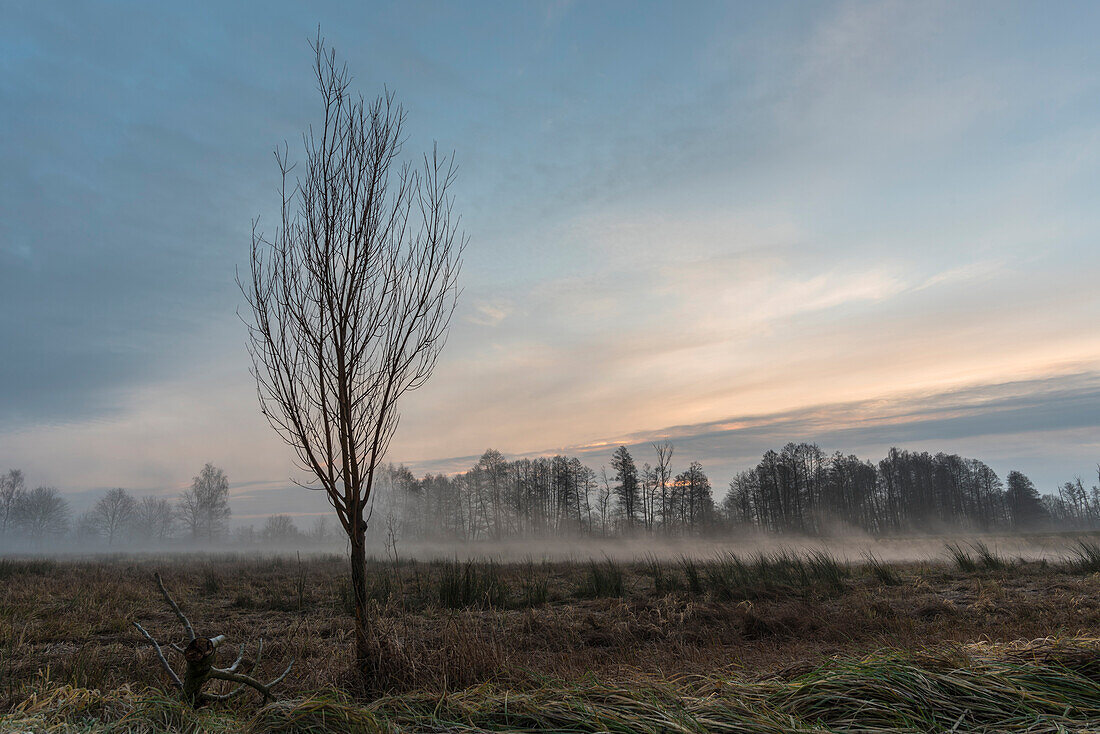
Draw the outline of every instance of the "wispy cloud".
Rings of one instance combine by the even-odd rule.
[[[599,440],[527,452],[528,456],[557,454],[578,455],[591,464],[607,463],[613,449],[622,444],[632,448],[640,461],[649,457],[652,444],[670,440],[677,448],[682,461],[702,460],[719,488],[733,473],[752,467],[766,449],[779,449],[788,442],[816,442],[829,452],[855,453],[863,458],[877,460],[892,446],[922,450],[968,451],[992,463],[1002,475],[1012,468],[1029,472],[1047,490],[1075,473],[1090,472],[1094,467],[1087,461],[1066,459],[1079,454],[1082,438],[1089,449],[1100,452],[1100,370],[1004,383],[974,385],[938,392],[911,392],[867,400],[810,406],[778,413],[735,416],[712,421],[609,436]],[[420,471],[464,472],[477,458],[473,456],[413,462]]]
[[[510,305],[502,302],[496,302],[476,301],[473,305],[473,313],[466,316],[465,318],[472,323],[483,326],[495,327],[503,321],[508,316],[511,311]]]

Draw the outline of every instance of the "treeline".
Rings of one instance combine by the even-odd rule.
[[[385,466],[372,519],[371,543],[390,547],[399,540],[496,540],[531,537],[721,534],[749,530],[818,535],[854,527],[873,535],[953,529],[991,531],[1011,529],[1100,529],[1100,488],[1076,479],[1043,496],[1023,473],[1012,471],[1003,480],[984,462],[951,454],[891,450],[877,464],[841,453],[826,455],[816,444],[788,443],[781,451],[767,451],[755,467],[735,475],[718,503],[710,481],[699,461],[676,472],[672,444],[654,444],[651,460],[638,464],[627,446],[618,447],[598,473],[574,457],[559,456],[508,460],[497,450],[486,451],[472,468],[456,475],[430,474],[418,479],[404,466]],[[319,515],[305,531],[286,515],[269,516],[259,528],[246,524],[230,533],[229,481],[224,471],[208,463],[175,502],[156,496],[136,497],[121,487],[105,491],[88,511],[74,517],[64,496],[54,487],[27,488],[22,472],[13,469],[0,476],[0,548],[87,548],[330,545],[344,541],[335,519]]]
[[[343,539],[335,520],[324,516],[315,518],[308,529],[300,529],[289,515],[281,514],[269,516],[259,528],[249,524],[230,530],[229,480],[224,470],[208,463],[174,502],[159,496],[135,496],[121,487],[104,491],[88,511],[74,516],[68,501],[55,487],[42,486],[28,489],[23,471],[11,470],[0,476],[0,549],[52,550],[59,549],[74,551],[113,549],[222,548],[331,546]]]
[[[894,448],[877,465],[840,452],[827,456],[817,445],[790,443],[779,452],[768,451],[755,468],[740,473],[732,480],[722,506],[729,522],[774,531],[819,534],[842,522],[870,533],[883,534],[948,527],[957,529],[982,531],[1006,528],[1032,528],[1050,523],[1049,500],[1043,501],[1030,479],[1018,472],[1009,472],[1006,485],[986,463],[952,454],[904,451]]]
[[[709,479],[701,464],[693,462],[677,473],[673,468],[673,447],[667,443],[653,446],[652,462],[637,463],[628,448],[621,445],[610,457],[609,466],[597,472],[576,458],[559,456],[509,461],[498,451],[488,450],[470,470],[456,475],[430,474],[418,479],[405,467],[389,467],[384,478],[386,515],[390,534],[408,538],[447,538],[461,540],[492,540],[527,536],[669,534],[721,533],[749,529],[817,535],[847,526],[877,535],[943,529],[986,531],[1010,529],[1100,529],[1100,486],[1086,490],[1079,478],[1042,497],[1028,477],[1014,470],[1003,480],[984,462],[955,455],[893,449],[877,463],[838,453],[828,455],[812,443],[788,443],[781,451],[767,451],[757,466],[735,476],[718,504]]]
[[[620,447],[611,458],[611,474],[604,468],[598,473],[576,458],[559,456],[509,461],[497,450],[487,450],[472,469],[454,476],[439,474],[416,479],[406,467],[390,467],[384,479],[388,524],[398,523],[400,537],[490,540],[527,536],[557,536],[577,534],[607,536],[647,531],[708,528],[715,524],[716,513],[710,481],[697,461],[676,476],[672,471],[673,446],[666,444],[656,447],[658,461],[652,466],[646,462],[639,469],[627,447]]]
[[[23,546],[33,549],[61,545],[74,548],[102,545],[113,547],[124,545],[161,546],[171,540],[185,538],[198,544],[222,541],[228,533],[228,521],[231,514],[228,492],[228,479],[224,471],[208,463],[174,503],[165,497],[151,496],[136,497],[123,488],[110,489],[103,493],[89,510],[74,517],[67,499],[55,487],[41,486],[28,489],[23,472],[12,469],[0,477],[0,543],[9,548]]]

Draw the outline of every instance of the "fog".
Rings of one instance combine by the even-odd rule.
[[[980,543],[1006,559],[1055,559],[1067,555],[1082,538],[1096,537],[1100,506],[1100,487],[1087,492],[1067,483],[1062,506],[1076,507],[1077,516],[1055,517],[1032,497],[1032,525],[1014,530],[1003,527],[1026,518],[1012,494],[994,481],[989,487],[990,506],[1007,510],[994,518],[1001,524],[977,533],[973,523],[983,515],[956,513],[957,522],[946,522],[926,514],[917,529],[873,533],[833,512],[788,514],[788,518],[810,517],[813,532],[781,532],[744,521],[728,498],[735,497],[736,483],[720,506],[712,501],[710,483],[695,464],[669,484],[667,499],[659,483],[641,481],[637,517],[621,509],[626,505],[606,474],[590,482],[594,473],[575,460],[555,459],[508,462],[492,451],[465,475],[413,478],[406,468],[387,466],[381,474],[368,518],[367,553],[381,560],[481,559],[500,562],[557,561],[711,558],[724,554],[751,556],[761,553],[823,551],[843,561],[859,563],[871,557],[890,562],[947,562],[949,543],[966,548]],[[67,497],[54,487],[30,487],[22,473],[14,469],[0,476],[0,556],[96,557],[117,555],[212,554],[315,556],[349,553],[347,536],[334,513],[303,518],[277,513],[257,522],[233,517],[225,471],[207,463],[180,497],[136,496],[121,488],[105,490],[85,512],[73,513]],[[944,501],[967,496],[957,490],[967,485],[942,482]],[[792,480],[795,501],[814,496]],[[870,496],[876,507],[889,504]],[[876,478],[869,465],[857,465]],[[804,483],[815,487],[813,475]],[[938,455],[933,462],[952,458]]]
[[[705,560],[727,554],[749,557],[762,553],[791,552],[803,555],[821,550],[842,561],[858,565],[869,558],[898,563],[950,563],[947,545],[957,545],[968,551],[980,543],[1007,560],[1039,561],[1064,559],[1083,540],[1100,540],[1100,534],[1090,533],[979,534],[958,532],[877,538],[859,534],[839,535],[827,538],[756,533],[737,537],[662,538],[650,536],[626,538],[533,538],[496,541],[396,540],[378,532],[368,535],[368,552],[371,559],[389,562],[452,560],[510,562],[582,562],[591,559],[610,559],[624,562],[651,559],[674,561],[685,558]],[[320,556],[347,557],[347,542],[333,534],[320,539],[303,534],[294,538],[248,541],[230,538],[212,543],[178,540],[162,543],[124,542],[111,545],[63,537],[44,543],[21,539],[0,544],[0,558],[37,557],[76,558],[210,556],[314,558]]]

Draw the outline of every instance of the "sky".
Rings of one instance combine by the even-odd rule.
[[[801,439],[877,461],[892,446],[980,457],[1001,474],[1022,469],[1046,493],[1076,475],[1095,480],[1100,440],[1100,4],[1000,2],[752,3],[523,2],[265,3],[26,2],[6,0],[0,38],[0,466],[23,468],[29,483],[56,485],[79,502],[110,486],[173,496],[209,461],[228,471],[239,516],[316,510],[316,497],[289,486],[301,474],[258,410],[234,272],[247,264],[252,219],[274,224],[278,203],[276,145],[300,151],[300,134],[321,115],[308,42],[320,28],[367,97],[392,89],[407,109],[410,158],[438,144],[460,162],[455,204],[468,239],[459,309],[432,382],[403,400],[401,426],[387,458],[421,471],[460,471],[490,446],[512,456],[569,452],[598,469],[621,442],[651,462],[651,442],[672,439],[679,464],[700,460],[718,490],[767,450]]]

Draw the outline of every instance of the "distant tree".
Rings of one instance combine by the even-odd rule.
[[[160,542],[164,541],[171,535],[175,522],[175,515],[169,501],[162,497],[146,496],[138,500],[133,517],[133,523],[136,535],[147,540],[155,539]]]
[[[73,535],[76,541],[83,546],[91,544],[100,539],[100,531],[94,514],[90,509],[79,515],[75,520],[73,524]]]
[[[116,488],[107,491],[95,504],[92,509],[90,518],[100,535],[107,541],[108,545],[112,545],[117,538],[128,531],[134,518],[138,503],[125,489]]]
[[[616,483],[615,492],[624,521],[627,528],[633,527],[639,505],[640,485],[638,471],[632,456],[626,446],[620,446],[612,455],[611,466],[615,474]]]
[[[1038,491],[1030,479],[1020,472],[1012,470],[1007,477],[1006,501],[1010,522],[1014,528],[1026,528],[1038,525],[1049,519],[1047,511],[1043,504]]]
[[[471,485],[479,496],[479,500],[487,510],[483,514],[491,538],[498,539],[504,536],[505,510],[505,486],[508,470],[508,463],[502,453],[493,449],[488,449],[482,455],[470,474]]]
[[[1058,498],[1062,507],[1061,512],[1064,521],[1071,526],[1082,528],[1092,526],[1100,512],[1100,508],[1090,501],[1089,493],[1084,487],[1080,477],[1075,477],[1074,481],[1065,483],[1058,489]]]
[[[235,540],[239,545],[248,546],[256,544],[258,539],[258,535],[253,525],[249,524],[237,528],[234,534]]]
[[[656,521],[657,509],[658,484],[656,470],[647,462],[643,464],[640,476],[641,502],[641,509],[643,522],[647,531],[652,529]]]
[[[607,472],[605,467],[601,467],[599,489],[598,487],[597,508],[599,513],[600,521],[601,535],[607,535],[611,509],[611,504],[612,490]]]
[[[329,537],[331,531],[328,518],[323,516],[317,516],[308,533],[308,537],[314,542],[319,544],[325,542]]]
[[[231,512],[228,499],[228,480],[224,471],[207,462],[198,476],[194,478],[191,487],[183,493],[180,498],[178,514],[194,540],[204,539],[211,542],[226,533]]]
[[[753,490],[753,480],[756,475],[752,472],[745,471],[737,474],[728,484],[728,489],[721,502],[721,511],[726,521],[732,526],[753,525],[755,520],[752,506]]]
[[[700,463],[692,462],[687,470],[676,476],[674,485],[677,489],[677,494],[681,499],[683,522],[686,527],[693,529],[710,525],[714,519],[714,505],[711,484]]]
[[[13,514],[16,527],[36,542],[41,542],[44,538],[61,536],[68,530],[69,514],[69,505],[56,488],[42,486],[22,493],[17,496],[13,510]]]
[[[667,441],[661,444],[652,444],[657,457],[657,461],[654,471],[655,490],[657,497],[658,510],[661,525],[667,532],[671,527],[669,486],[672,480],[672,474],[671,463],[674,452],[674,446]]]
[[[265,542],[270,543],[286,542],[296,539],[299,535],[299,531],[291,518],[285,514],[279,514],[268,517],[261,531],[261,536]]]
[[[0,535],[7,535],[13,529],[14,511],[19,497],[24,491],[24,477],[21,470],[11,469],[6,474],[0,475]]]

